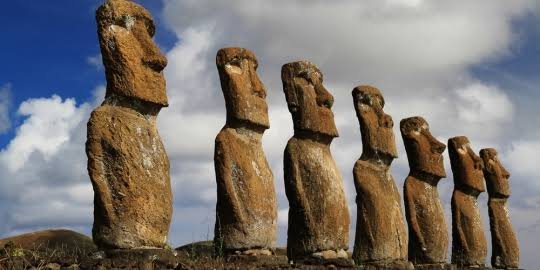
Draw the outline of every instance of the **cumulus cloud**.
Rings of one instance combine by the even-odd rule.
[[[514,141],[511,145],[508,151],[503,154],[502,159],[508,164],[510,171],[514,173],[512,179],[518,179],[518,181],[524,181],[518,184],[523,184],[532,183],[535,187],[540,188],[540,182],[537,180],[540,179],[540,174],[537,157],[540,152],[540,141]],[[539,203],[536,207],[540,207]]]
[[[328,2],[324,1],[254,1],[240,0],[223,3],[207,0],[165,0],[164,14],[170,28],[176,33],[180,40],[168,55],[170,63],[166,73],[169,86],[169,94],[174,103],[160,117],[160,128],[172,157],[173,180],[190,185],[176,191],[176,211],[183,212],[184,198],[189,198],[190,205],[213,209],[215,197],[206,196],[215,190],[212,163],[213,138],[225,121],[225,111],[214,61],[216,51],[221,47],[240,46],[252,49],[259,59],[259,73],[268,90],[271,129],[265,133],[263,144],[274,173],[280,210],[280,237],[282,245],[286,229],[287,202],[283,189],[282,152],[288,139],[292,134],[292,123],[281,88],[280,69],[282,64],[300,59],[310,60],[319,65],[325,76],[325,84],[335,97],[334,110],[341,137],[334,141],[332,149],[343,176],[353,218],[355,213],[352,167],[362,150],[359,129],[350,94],[353,87],[359,84],[373,84],[381,88],[387,101],[386,111],[392,115],[396,124],[403,118],[415,115],[424,116],[431,125],[432,132],[442,141],[457,135],[468,135],[477,150],[486,147],[497,147],[504,154],[512,139],[510,129],[516,116],[514,100],[510,98],[509,91],[488,81],[481,81],[469,72],[474,65],[496,60],[511,55],[512,44],[517,37],[511,21],[531,10],[534,1],[475,1],[366,1],[359,5],[357,1]],[[400,158],[394,162],[393,171],[397,183],[400,188],[408,172],[408,165],[397,125],[395,129]],[[185,219],[174,219],[171,237],[173,242],[185,242],[182,231],[193,230],[192,222],[184,223]],[[453,186],[449,163],[445,156],[448,179],[441,182],[440,191],[448,209]],[[202,212],[197,220],[213,224],[212,216]],[[198,199],[192,194],[207,194]],[[202,160],[196,164],[190,160]],[[190,172],[203,171],[195,175]]]
[[[84,150],[86,137],[86,123],[92,108],[96,101],[78,104],[75,99],[69,98],[64,99],[56,95],[48,98],[32,98],[21,103],[17,111],[17,116],[22,118],[21,124],[16,128],[15,136],[5,148],[0,151],[0,170],[2,174],[0,178],[0,200],[3,206],[0,212],[4,222],[0,225],[0,235],[7,235],[40,229],[60,227],[76,229],[88,233],[92,219],[92,206],[93,194],[91,185],[86,172],[86,158]],[[104,88],[100,86],[94,90],[95,96],[100,96]]]
[[[283,185],[282,152],[292,132],[292,121],[286,106],[281,84],[280,69],[282,64],[301,59],[310,60],[319,65],[325,76],[325,84],[335,97],[334,113],[341,136],[332,143],[332,151],[343,176],[354,225],[355,211],[352,166],[362,151],[359,129],[350,93],[357,84],[373,84],[383,91],[386,101],[386,111],[394,117],[394,122],[413,115],[422,115],[429,121],[433,134],[443,142],[455,135],[468,135],[476,148],[494,146],[500,149],[503,160],[523,185],[513,188],[518,194],[533,185],[534,167],[532,156],[537,146],[535,141],[520,141],[518,137],[509,137],[509,130],[519,112],[508,90],[474,77],[469,69],[475,65],[509,56],[516,33],[511,21],[530,11],[534,1],[523,0],[441,1],[413,0],[359,1],[289,1],[237,0],[225,2],[206,0],[163,0],[165,22],[180,40],[167,54],[169,61],[166,74],[170,107],[163,109],[158,118],[159,129],[170,159],[175,204],[170,239],[173,245],[212,238],[216,195],[213,162],[214,138],[225,122],[225,108],[215,65],[215,54],[220,47],[240,46],[252,49],[259,58],[259,74],[267,87],[271,129],[264,134],[263,145],[274,174],[279,205],[280,244],[284,244],[288,206]],[[7,202],[11,213],[4,213],[7,221],[0,225],[0,232],[6,233],[28,228],[53,226],[54,219],[37,213],[50,213],[53,217],[69,212],[70,218],[58,218],[65,226],[89,228],[91,224],[91,188],[86,171],[86,157],[84,153],[86,122],[90,112],[103,98],[104,87],[94,90],[95,100],[80,104],[71,99],[56,97],[28,100],[19,106],[18,115],[25,119],[17,129],[16,136],[0,154],[0,169],[7,168],[1,178],[1,199]],[[397,125],[395,129],[400,158],[394,162],[393,171],[399,188],[408,173],[408,165]],[[439,187],[447,210],[453,185],[446,155],[448,177]],[[538,201],[529,193],[522,199],[531,207],[538,207]],[[518,228],[531,220],[517,218]],[[521,204],[515,206],[518,213],[525,213]],[[532,243],[525,237],[525,246]]]
[[[33,153],[39,153],[46,160],[55,155],[58,151],[61,145],[70,140],[70,136],[74,128],[87,116],[84,112],[88,110],[80,110],[76,107],[74,99],[69,99],[63,100],[58,96],[55,95],[50,98],[29,99],[21,104],[17,112],[19,116],[27,117],[22,125],[17,128],[16,136],[0,154],[0,158],[10,171],[15,172],[23,167]]]

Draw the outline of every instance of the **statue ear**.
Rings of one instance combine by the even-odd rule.
[[[294,76],[292,67],[288,65],[284,65],[282,68],[282,78],[283,88],[285,95],[289,111],[293,113],[297,112],[299,104],[297,95],[296,90],[296,77]]]
[[[290,88],[287,92],[286,90],[286,97],[288,108],[291,113],[294,113],[298,111],[299,104],[298,99],[296,92],[296,89],[294,81]]]
[[[485,168],[486,171],[491,174],[494,174],[495,172],[494,168],[495,164],[494,160],[492,159],[490,159],[486,162],[484,162]]]

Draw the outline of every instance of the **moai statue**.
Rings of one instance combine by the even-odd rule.
[[[482,160],[471,148],[470,143],[467,137],[461,136],[448,139],[449,154],[454,180],[454,190],[451,201],[452,219],[452,263],[459,266],[472,267],[483,267],[487,254],[487,245],[479,210],[477,203],[477,198],[481,192],[485,191],[483,179],[483,164]]]
[[[488,206],[489,210],[490,224],[492,244],[492,252],[491,263],[492,267],[499,269],[515,269],[519,268],[519,245],[508,214],[507,201],[511,193],[508,179],[510,175],[500,162],[497,155],[497,151],[492,148],[480,150],[480,155],[484,163],[484,177],[486,181],[489,198]]]
[[[323,77],[321,72],[313,63],[305,61],[286,63],[282,68],[282,82],[289,110],[292,115],[294,126],[294,136],[289,140],[284,153],[284,173],[285,189],[289,204],[287,251],[290,260],[297,261],[308,260],[312,258],[328,259],[347,258],[350,219],[347,202],[345,197],[342,177],[339,171],[330,151],[330,145],[332,141],[338,134],[334,121],[334,116],[332,111],[333,97],[323,85]]]
[[[385,265],[395,269],[403,269],[412,268],[411,264],[407,262],[408,241],[405,224],[401,207],[401,199],[396,185],[390,171],[390,165],[397,156],[392,117],[383,111],[384,99],[380,91],[376,88],[369,86],[357,86],[352,92],[355,107],[360,126],[363,148],[362,155],[355,165],[353,171],[356,190],[357,215],[356,236],[354,245],[353,258],[357,264]]]
[[[94,191],[94,212],[93,239],[99,248],[109,250],[116,249],[161,248],[166,244],[172,213],[172,198],[169,173],[169,161],[156,126],[156,118],[161,108],[168,106],[163,71],[168,61],[152,40],[155,29],[151,15],[143,7],[130,1],[122,0],[108,0],[96,12],[99,39],[107,81],[107,88],[104,102],[92,112],[88,123],[86,149],[88,160],[88,170]]]
[[[216,61],[226,105],[227,116],[225,125],[216,137],[214,158],[217,187],[217,196],[215,234],[214,242],[218,255],[234,254],[271,255],[276,242],[277,224],[277,204],[273,176],[263,150],[262,143],[262,137],[265,130],[269,128],[268,110],[266,100],[266,91],[256,72],[258,63],[256,57],[251,51],[241,48],[225,48],[218,51]]]
[[[446,176],[442,154],[447,147],[430,134],[429,126],[425,119],[417,116],[404,119],[400,123],[400,129],[404,143],[409,163],[410,171],[404,183],[404,196],[406,217],[408,224],[409,234],[408,257],[411,262],[416,265],[422,265],[445,264],[447,259],[449,239],[443,208],[437,188],[439,181]]]

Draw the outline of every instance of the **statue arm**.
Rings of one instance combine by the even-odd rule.
[[[461,222],[461,214],[456,214],[456,218],[455,216],[456,222],[456,227],[460,241],[465,252],[469,252],[469,249],[467,239],[464,232],[462,228],[463,224]]]
[[[410,229],[411,227],[418,240],[422,251],[426,251],[426,246],[425,241],[418,222],[417,217],[416,209],[413,195],[408,187],[409,183],[408,184],[407,179],[404,186],[404,195],[406,199],[406,203],[405,207],[407,216],[409,223]]]
[[[112,196],[107,177],[111,169],[106,167],[114,164],[106,164],[103,146],[103,144],[106,144],[105,140],[89,132],[88,139],[86,143],[86,151],[88,159],[88,171],[94,191],[94,204],[96,208],[95,211],[97,215],[103,215],[102,218],[108,217],[107,219],[115,215],[116,215],[112,202]],[[93,129],[90,125],[88,128]]]
[[[233,170],[234,163],[231,157],[232,153],[230,153],[224,143],[217,139],[216,138],[214,156],[214,162],[216,178],[218,203],[221,207],[227,207],[233,214],[235,219],[242,223],[244,218],[240,210],[241,204],[238,198],[234,183]]]
[[[496,237],[491,241],[499,241],[504,238],[503,237],[500,233],[500,227],[498,223],[498,219],[496,215],[495,211],[493,208],[496,206],[488,205],[488,210],[490,221],[493,224],[490,224],[492,234],[493,232],[495,233],[494,237]],[[502,244],[504,245],[499,245],[502,250],[503,254],[506,254],[506,245]]]
[[[370,202],[368,201],[372,199],[369,193],[370,189],[371,189],[363,178],[362,175],[362,169],[361,162],[360,160],[355,163],[353,170],[353,176],[355,187],[357,193],[356,197],[357,211],[357,219],[359,219],[361,224],[365,227],[363,230],[370,233],[363,234],[364,236],[369,243],[374,244],[376,240],[375,241],[374,231],[377,229],[372,226],[370,214],[366,212],[365,204]],[[357,226],[357,232],[358,230],[358,224]]]
[[[284,179],[285,189],[286,195],[289,201],[290,206],[302,209],[306,219],[309,223],[313,224],[313,219],[311,215],[310,206],[308,202],[305,197],[305,193],[303,189],[301,173],[298,169],[298,160],[294,158],[291,154],[289,150],[289,146],[285,149],[284,158]]]

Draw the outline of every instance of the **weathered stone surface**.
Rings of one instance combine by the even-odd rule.
[[[227,110],[227,122],[216,138],[214,155],[217,187],[216,221],[215,230],[215,245],[218,253],[231,253],[237,250],[269,249],[274,247],[277,235],[277,203],[272,173],[263,151],[262,142],[263,133],[269,126],[267,107],[265,99],[266,91],[256,72],[257,61],[253,53],[246,49],[238,48],[225,48],[218,51],[216,60]]]
[[[404,195],[406,218],[408,223],[409,235],[408,257],[411,262],[416,265],[443,263],[447,261],[449,238],[443,208],[437,188],[440,179],[446,177],[442,155],[446,148],[444,144],[434,138],[430,132],[428,123],[421,117],[411,117],[400,121],[400,128],[410,166],[410,172],[404,183]]]
[[[135,98],[164,106],[168,105],[165,86],[165,80],[162,71],[167,64],[167,60],[152,39],[155,32],[155,27],[152,17],[148,11],[136,3],[126,0],[108,0],[96,11],[96,16],[100,46],[107,80],[107,96],[114,94]]]
[[[103,248],[163,247],[166,242],[172,213],[172,198],[169,175],[169,162],[156,127],[156,119],[131,108],[104,104],[96,109],[92,114],[88,124],[87,153],[89,161],[88,169],[95,193],[94,202],[94,218],[93,237],[98,247]]]
[[[305,133],[311,136],[315,135],[330,138],[338,137],[338,132],[334,120],[334,116],[331,107],[333,106],[334,98],[323,85],[323,75],[316,65],[307,61],[299,61],[284,65],[282,68],[282,81],[289,110],[292,114],[295,134]]]
[[[88,170],[94,190],[94,219],[93,234],[94,242],[102,249],[162,248],[166,242],[172,214],[172,198],[169,174],[169,161],[156,127],[156,118],[160,109],[167,104],[164,79],[162,71],[166,64],[166,60],[152,40],[154,25],[148,12],[140,6],[129,1],[121,0],[109,0],[96,11],[98,30],[107,79],[107,92],[105,100],[101,106],[94,110],[88,123],[86,150],[88,158]]]
[[[452,263],[461,266],[484,266],[487,254],[487,245],[477,203],[477,198],[480,193],[485,191],[483,181],[483,162],[475,153],[471,148],[469,140],[464,136],[449,138],[448,145],[449,153],[454,180],[454,190],[451,201],[452,217]]]
[[[363,152],[353,169],[354,181],[357,193],[357,214],[356,237],[354,246],[353,257],[356,263],[361,265],[368,264],[406,264],[408,243],[405,225],[400,202],[400,195],[390,171],[391,162],[397,157],[394,134],[392,129],[393,122],[391,117],[383,112],[384,98],[379,90],[370,86],[358,86],[352,92],[355,107],[360,126],[362,136]]]
[[[415,265],[415,270],[458,270],[458,268],[456,265],[441,263],[437,264],[429,264]],[[463,268],[459,268],[459,270],[463,270]],[[480,268],[476,268],[477,270],[481,270]]]
[[[285,64],[282,68],[282,78],[285,95],[294,123],[294,135],[288,142],[284,155],[284,175],[286,195],[289,201],[287,252],[290,260],[300,260],[310,257],[315,253],[330,251],[342,254],[341,250],[348,250],[350,216],[344,192],[342,177],[330,152],[330,145],[333,138],[338,136],[331,109],[333,102],[333,96],[324,88],[322,74],[314,64],[306,61]]]
[[[378,261],[380,262],[374,262],[362,264],[359,264],[357,269],[362,270],[411,270],[415,269],[415,268],[411,262],[400,260],[397,261],[385,262]]]
[[[509,179],[510,175],[498,158],[496,149],[491,148],[480,150],[480,155],[484,163],[484,176],[486,181],[489,198],[488,207],[489,211],[490,225],[492,244],[492,250],[491,265],[495,268],[519,268],[519,245],[514,230],[510,221],[507,204],[507,200],[511,194],[510,190]]]

